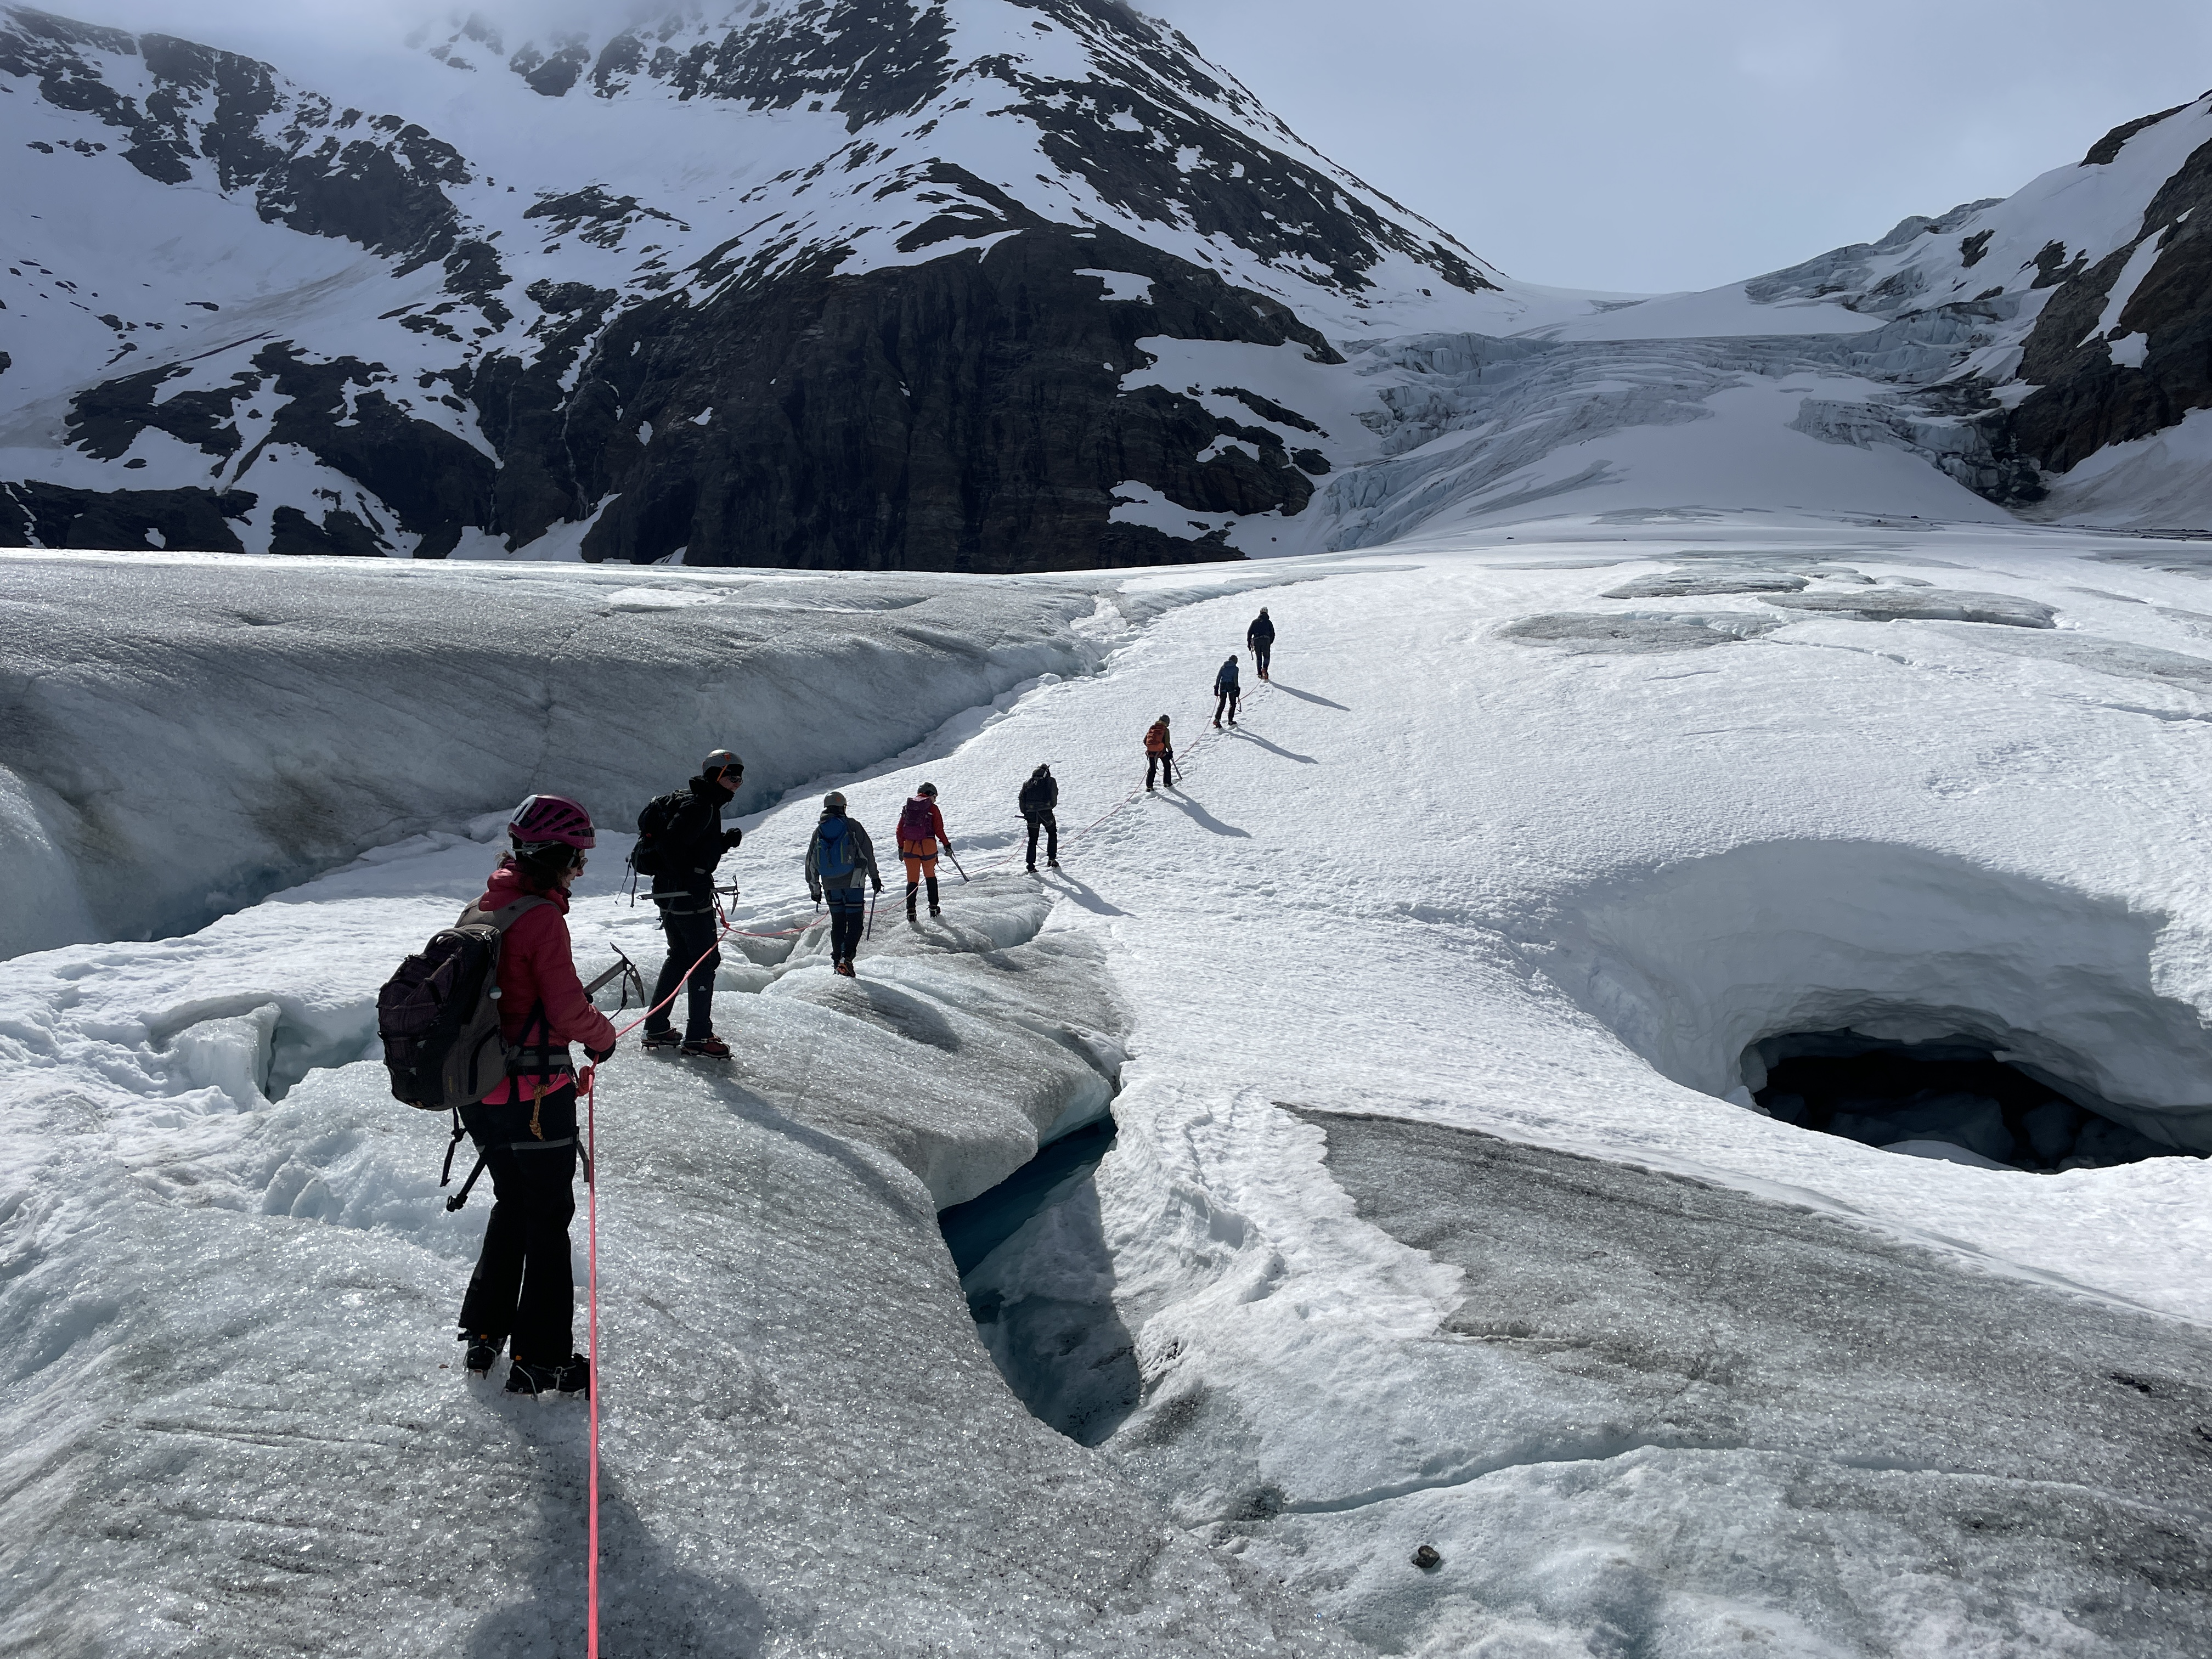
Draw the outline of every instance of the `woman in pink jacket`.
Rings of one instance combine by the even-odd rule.
[[[477,1105],[461,1107],[459,1114],[492,1178],[495,1200],[459,1316],[468,1370],[487,1375],[504,1345],[512,1344],[507,1391],[537,1395],[590,1390],[589,1363],[574,1349],[569,1224],[574,1212],[573,1184],[578,1154],[576,1085],[568,1043],[580,1042],[593,1062],[607,1059],[617,1042],[614,1027],[586,996],[573,961],[566,919],[571,887],[596,839],[587,813],[573,800],[540,794],[524,800],[508,822],[512,850],[502,856],[474,908],[488,918],[516,906],[526,906],[504,927],[499,968],[501,1030],[508,1075]]]

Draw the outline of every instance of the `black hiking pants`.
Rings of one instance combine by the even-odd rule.
[[[1271,639],[1264,641],[1255,641],[1251,645],[1255,664],[1255,672],[1264,679],[1268,674],[1273,642]]]
[[[712,1009],[715,974],[721,960],[717,945],[720,927],[714,913],[674,914],[664,907],[661,920],[670,950],[653,988],[651,1004],[657,1011],[647,1019],[647,1031],[665,1031],[672,1024],[670,1009],[662,1006],[673,995],[680,983],[685,983],[688,999],[684,1038],[693,1041],[713,1035]]]
[[[1174,784],[1174,757],[1172,750],[1158,752],[1147,751],[1147,765],[1146,784],[1147,789],[1153,787],[1156,772],[1159,775],[1161,781],[1171,788]]]
[[[1214,719],[1217,726],[1221,723],[1224,712],[1230,723],[1235,724],[1240,701],[1240,689],[1235,685],[1218,690],[1216,712]]]
[[[510,1357],[526,1364],[553,1365],[574,1354],[572,1265],[568,1228],[575,1209],[573,1185],[578,1152],[575,1088],[571,1079],[536,1103],[538,1134],[532,1133],[532,1102],[461,1107],[461,1120],[484,1158],[495,1195],[477,1262],[459,1315],[463,1330],[511,1339]]]
[[[833,961],[853,961],[863,933],[865,922],[865,889],[857,882],[847,887],[828,886],[823,889],[824,898],[830,913],[830,937]]]
[[[1027,815],[1028,836],[1026,864],[1032,871],[1036,866],[1040,829],[1046,834],[1048,862],[1056,864],[1058,836],[1055,811],[1050,809],[1040,813]]]

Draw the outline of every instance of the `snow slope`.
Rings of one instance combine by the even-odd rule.
[[[11,621],[0,654],[18,708],[0,763],[0,838],[15,878],[0,902],[0,949],[10,954],[84,938],[155,937],[190,928],[368,848],[465,821],[553,782],[545,770],[550,756],[592,753],[581,771],[563,762],[559,783],[594,807],[672,787],[712,748],[736,744],[749,766],[742,806],[770,801],[804,781],[921,739],[944,721],[1036,679],[1095,672],[1118,630],[1150,613],[1070,582],[885,579],[832,585],[791,574],[601,571],[519,564],[453,570],[337,561],[243,565],[210,556],[49,556],[0,554],[0,593]],[[1209,569],[1152,602],[1169,605],[1276,578]]]
[[[1878,1151],[1751,1110],[1744,1050],[1778,1031],[1976,1032],[2177,1146],[2212,1145],[2201,1054],[2212,984],[2203,823],[2212,570],[2184,544],[2002,526],[1794,528],[1752,516],[1436,543],[1269,565],[1267,593],[1208,592],[1200,571],[1117,575],[1078,617],[1048,583],[1041,649],[1109,649],[1091,674],[1037,680],[915,740],[902,710],[853,716],[858,753],[745,822],[742,948],[723,969],[722,1023],[739,1060],[720,1076],[620,1056],[604,1074],[610,1609],[624,1646],[659,1651],[1322,1651],[1339,1640],[1430,1654],[2193,1652],[2212,1629],[2200,1500],[2212,1174],[2194,1157],[2043,1176]],[[430,1182],[440,1133],[390,1102],[364,1049],[374,984],[480,878],[491,854],[461,827],[395,846],[176,939],[34,951],[0,965],[0,1106],[6,1114],[8,1638],[43,1652],[232,1651],[294,1639],[396,1653],[459,1635],[480,1652],[567,1652],[577,1644],[577,1417],[501,1404],[439,1370],[481,1206],[447,1217]],[[937,782],[965,866],[940,923],[876,926],[853,982],[830,976],[796,878],[814,790],[837,783],[872,828],[923,775]],[[1113,1095],[1113,1149],[957,1285],[930,1212],[975,1195]],[[1281,628],[1276,678],[1218,734],[1203,694],[1261,597]],[[1013,787],[1042,759],[1061,776],[1066,870],[1032,886],[1019,876]],[[599,858],[576,912],[582,959],[655,953]],[[349,589],[315,564],[294,570],[295,628],[344,638]],[[1136,736],[1164,708],[1182,729],[1186,787],[1143,795]],[[1012,1384],[1096,1425],[1089,1451],[1018,1411],[969,1321],[972,1304]],[[1007,626],[971,584],[904,578],[978,630]],[[46,555],[9,571],[63,597],[100,562]],[[546,754],[537,787],[624,738],[621,722]],[[299,717],[335,749],[356,728],[327,700]],[[473,593],[477,574],[410,571],[410,589]]]
[[[349,58],[268,63],[248,22],[216,48],[0,9],[0,140],[19,158],[0,313],[0,539],[29,545],[557,556],[837,568],[1066,568],[1376,545],[1404,535],[1583,513],[1713,507],[1987,518],[1982,501],[2041,520],[2176,529],[2207,522],[2189,416],[2212,404],[2203,348],[2212,281],[2212,99],[2143,118],[2010,197],[1906,220],[1884,237],[1700,295],[1617,296],[1516,284],[1441,229],[1320,157],[1172,27],[1109,0],[759,0],[526,39],[478,13]],[[1228,356],[1257,374],[1191,373]]]

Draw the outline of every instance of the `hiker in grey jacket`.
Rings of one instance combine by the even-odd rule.
[[[810,895],[818,905],[826,900],[830,911],[833,969],[844,976],[854,975],[853,962],[863,928],[863,879],[879,895],[883,884],[866,829],[846,815],[847,802],[842,793],[833,792],[824,798],[823,815],[809,841],[804,869]]]

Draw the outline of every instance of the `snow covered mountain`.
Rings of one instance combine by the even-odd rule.
[[[1316,156],[1180,38],[1112,0],[781,0],[669,17],[598,41],[505,42],[479,20],[422,46],[427,122],[343,106],[343,88],[304,88],[263,64],[162,36],[135,38],[15,8],[0,14],[0,113],[15,163],[1,456],[16,542],[438,554],[505,546],[615,559],[1008,570],[1218,556],[1221,536],[1168,535],[1117,507],[1115,491],[1229,519],[1298,513],[1326,463],[1310,447],[1311,424],[1244,385],[1241,367],[1337,360],[1324,335],[1512,324],[1529,309],[1453,239]],[[1145,339],[1190,343],[1211,370],[1200,388],[1129,383],[1159,357]]]
[[[772,0],[673,10],[601,33],[509,38],[479,15],[415,37],[409,70],[356,94],[343,63],[286,75],[236,53],[0,8],[0,146],[15,158],[0,313],[0,543],[1009,572],[1340,549],[1534,517],[1761,511],[1817,518],[2034,519],[2185,529],[2209,525],[2206,232],[2194,210],[2212,180],[2212,98],[2130,125],[2027,188],[1712,293],[1639,299],[1541,289],[1511,282],[1444,232],[1316,155],[1181,35],[1115,0]]]
[[[1710,391],[1723,381],[1793,391],[1789,428],[1835,445],[1893,448],[1923,459],[1980,495],[2033,519],[2136,527],[2207,528],[2212,516],[2212,226],[2198,210],[2212,202],[2212,92],[2194,101],[2116,127],[2075,163],[2045,173],[2008,198],[1966,204],[1935,218],[1909,217],[1878,241],[1833,250],[1794,267],[1705,293],[1663,296],[1527,331],[1530,337],[1575,345],[1572,355],[1538,358],[1547,373],[1601,381],[1608,369],[1665,386],[1677,403],[1718,411]],[[1613,393],[1620,424],[1651,424],[1632,393]],[[1497,391],[1486,387],[1454,412],[1462,422],[1494,407]]]

